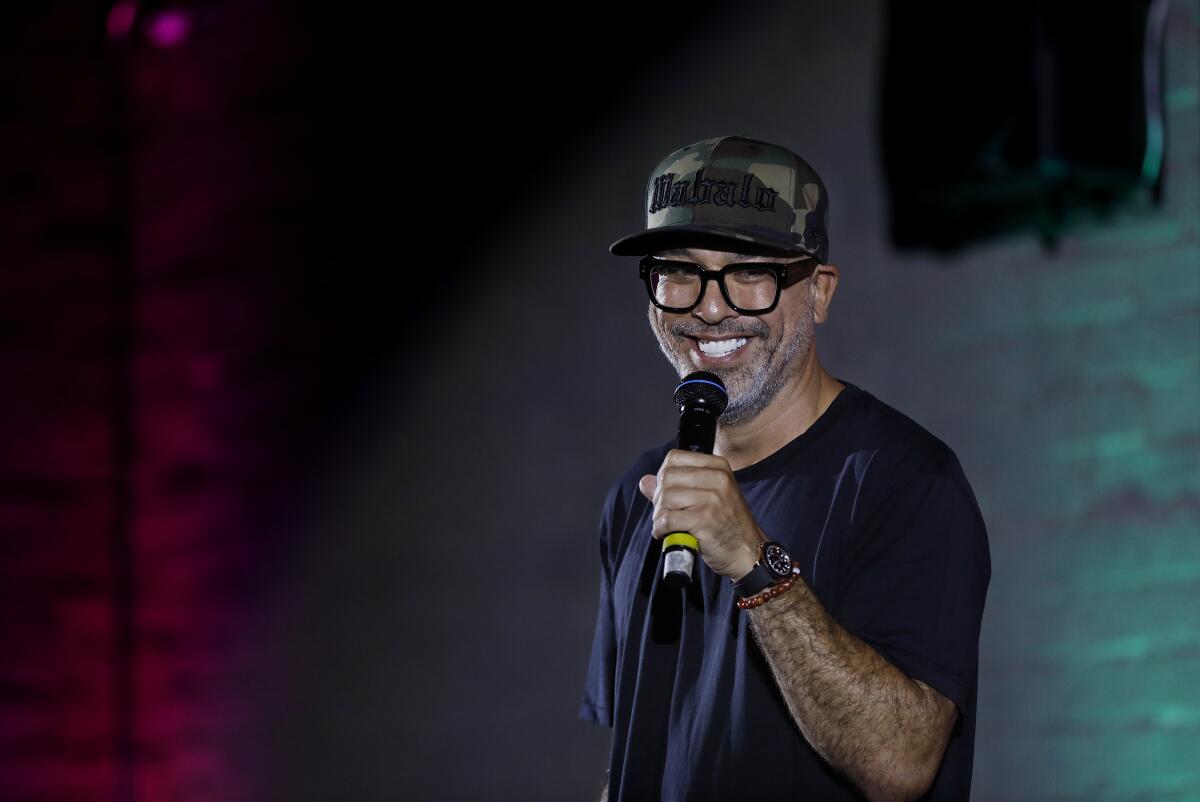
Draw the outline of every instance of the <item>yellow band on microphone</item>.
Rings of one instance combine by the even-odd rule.
[[[663,540],[663,548],[664,550],[670,546],[677,545],[683,546],[694,551],[698,551],[698,540],[691,534],[684,532],[677,532],[666,535]]]

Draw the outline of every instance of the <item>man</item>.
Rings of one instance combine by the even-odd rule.
[[[650,296],[649,319],[661,349],[681,377],[703,369],[719,376],[729,391],[712,454],[677,450],[674,438],[644,453],[611,487],[602,512],[600,605],[580,717],[614,727],[605,797],[615,800],[968,800],[973,752],[978,638],[990,567],[986,528],[954,451],[918,424],[847,380],[831,377],[816,356],[814,326],[826,321],[840,271],[828,262],[827,191],[807,162],[783,147],[742,137],[724,137],[696,143],[667,156],[647,184],[647,228],[613,243],[612,254],[644,256],[639,269]],[[675,531],[693,534],[700,549],[691,584],[681,590],[662,583],[661,539]]]

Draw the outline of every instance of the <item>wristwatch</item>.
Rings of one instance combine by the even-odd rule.
[[[734,583],[735,593],[744,598],[748,598],[760,592],[767,587],[792,575],[792,561],[790,556],[781,544],[773,541],[765,541],[760,544],[759,558],[754,567],[745,577]]]

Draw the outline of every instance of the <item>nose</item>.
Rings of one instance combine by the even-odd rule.
[[[692,315],[711,325],[716,324],[727,318],[735,316],[739,314],[728,305],[716,280],[707,282],[699,302],[692,311]]]

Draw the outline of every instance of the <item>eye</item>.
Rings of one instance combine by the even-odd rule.
[[[733,277],[738,281],[744,283],[752,283],[773,280],[775,275],[772,270],[765,268],[744,267],[732,272]]]
[[[688,281],[694,279],[695,275],[695,269],[690,265],[685,263],[667,262],[656,266],[655,270],[662,279],[669,281]]]

